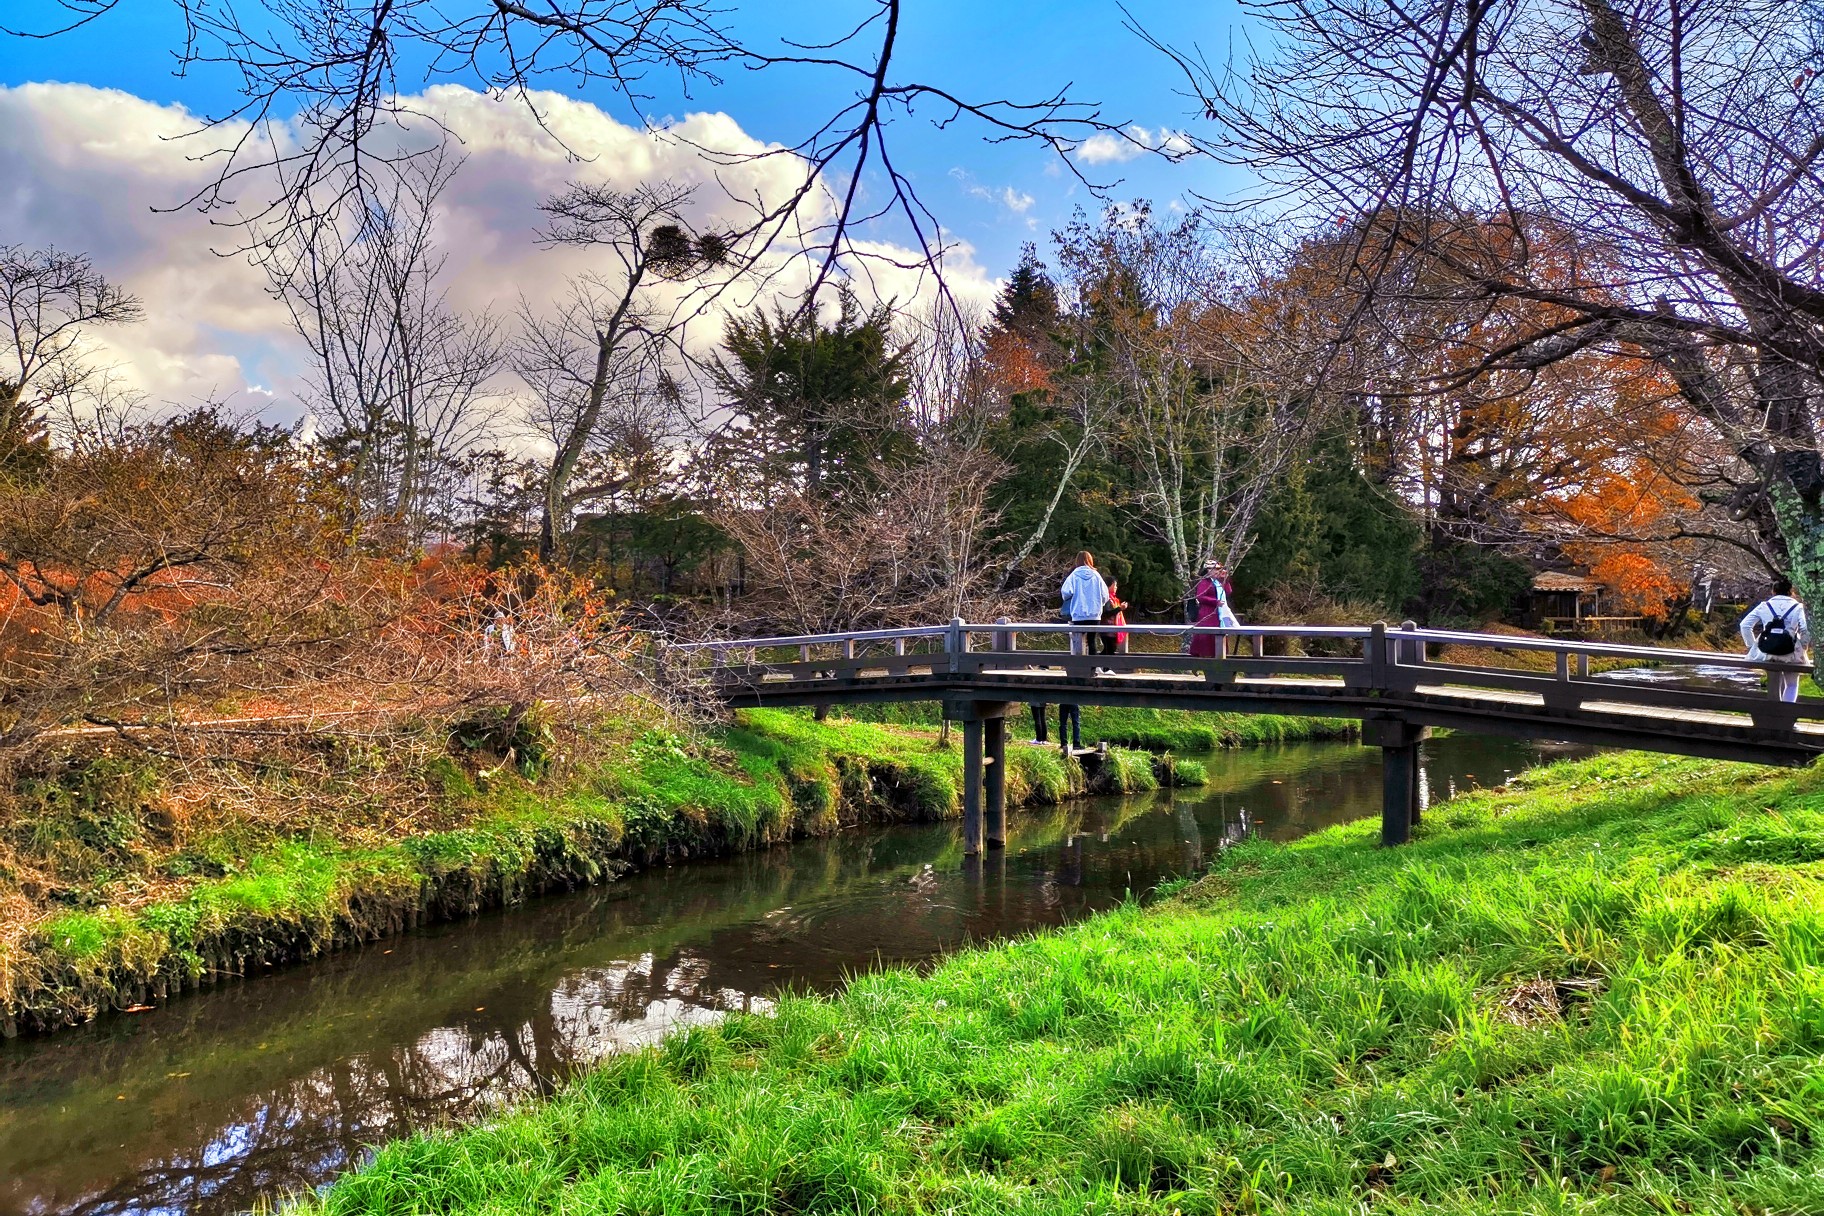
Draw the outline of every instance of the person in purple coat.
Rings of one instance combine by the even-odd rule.
[[[1195,586],[1192,593],[1197,609],[1195,624],[1200,627],[1233,627],[1239,623],[1229,606],[1226,571],[1220,562],[1212,558],[1205,563],[1205,573]],[[1191,640],[1190,653],[1192,657],[1212,658],[1219,657],[1223,648],[1219,644],[1223,639],[1212,635],[1197,635]]]

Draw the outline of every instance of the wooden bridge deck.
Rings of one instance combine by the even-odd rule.
[[[1824,753],[1824,697],[1782,703],[1773,694],[1771,672],[1791,665],[1751,662],[1742,656],[1412,628],[1264,627],[1203,631],[1171,626],[1128,626],[1129,637],[1180,639],[1188,634],[1214,636],[1220,658],[1198,658],[1173,651],[1090,656],[1059,650],[1067,634],[1103,632],[1099,627],[953,621],[947,626],[859,633],[687,643],[666,648],[677,679],[706,678],[715,696],[736,707],[938,700],[948,718],[965,724],[965,847],[979,849],[984,844],[983,799],[987,800],[986,844],[1001,837],[1000,771],[1006,711],[1021,703],[1132,706],[1358,718],[1368,742],[1382,746],[1388,772],[1382,836],[1391,844],[1406,839],[1416,813],[1416,743],[1433,727],[1780,765],[1804,765]],[[1671,688],[1592,676],[1592,662],[1699,664],[1767,675],[1764,688]],[[1545,652],[1553,659],[1551,672],[1436,662],[1427,649],[1445,645],[1468,650]],[[1265,656],[1269,640],[1277,637],[1331,654]]]

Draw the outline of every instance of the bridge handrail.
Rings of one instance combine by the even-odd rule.
[[[885,629],[824,634],[732,639],[711,639],[688,642],[666,642],[667,649],[675,651],[710,649],[738,649],[837,644],[847,641],[889,641],[901,638],[930,637],[945,637],[950,631],[949,625]]]
[[[1312,638],[1365,639],[1373,635],[1372,626],[1284,626],[1274,625],[1202,626],[1175,624],[1115,624],[1104,622],[1092,622],[1083,624],[1012,622],[1003,624],[967,623],[960,627],[966,633],[1102,633],[1117,632],[1147,636],[1266,636],[1270,637],[1291,636]]]
[[[1750,659],[1744,654],[1437,629],[1372,626],[1242,625],[1222,626],[1136,623],[1119,626],[1119,631],[1133,636],[1210,637],[1289,637],[1340,640],[1369,640],[1380,630],[1389,640],[1656,662],[1693,663],[1742,670],[1791,670],[1805,665],[1779,659]],[[671,651],[704,651],[798,647],[925,638],[945,640],[956,634],[1096,634],[1114,631],[1115,627],[1105,622],[1074,623],[1021,621],[1001,623],[976,622],[756,638],[712,639],[663,643]]]
[[[1804,665],[1775,659],[1754,661],[1744,654],[1553,639],[1420,628],[1409,630],[1388,627],[1387,636],[1394,639],[1478,646],[1487,648],[1587,655],[1593,658],[1607,657],[1693,663],[1758,670],[1785,669]]]

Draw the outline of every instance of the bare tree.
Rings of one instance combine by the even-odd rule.
[[[1254,167],[1291,207],[1287,226],[1316,227],[1363,215],[1350,271],[1357,291],[1346,323],[1399,329],[1390,312],[1412,300],[1397,272],[1421,253],[1431,270],[1423,303],[1474,315],[1500,302],[1536,303],[1535,322],[1472,355],[1429,387],[1443,389],[1491,372],[1531,373],[1591,350],[1650,357],[1672,378],[1692,410],[1721,435],[1740,471],[1720,473],[1741,483],[1730,505],[1810,595],[1824,594],[1824,460],[1819,447],[1824,378],[1824,118],[1816,97],[1824,45],[1815,7],[1767,0],[1436,0],[1402,6],[1311,0],[1258,6],[1274,28],[1273,51],[1238,75],[1216,72],[1189,53],[1177,52],[1207,114],[1227,127],[1206,148]],[[1541,216],[1576,238],[1544,248],[1525,239]]]
[[[1323,415],[1325,400],[1300,373],[1297,326],[1278,310],[1275,284],[1237,278],[1236,265],[1220,259],[1214,234],[1200,216],[1190,216],[1167,228],[1156,222],[1145,205],[1108,210],[1097,224],[1078,219],[1060,239],[1060,258],[1076,303],[1070,320],[1083,392],[1106,398],[1119,449],[1130,459],[1137,485],[1134,505],[1140,525],[1157,536],[1170,555],[1176,580],[1187,587],[1211,556],[1236,565],[1253,542],[1255,516]]]
[[[329,219],[307,226],[283,227],[272,233],[260,254],[275,293],[285,304],[313,359],[306,402],[327,432],[320,438],[346,458],[356,503],[366,517],[397,519],[410,543],[424,539],[438,475],[486,436],[488,381],[500,370],[504,348],[497,320],[490,315],[464,316],[450,305],[441,281],[445,257],[435,243],[435,210],[440,195],[461,163],[442,146],[435,153],[404,165],[385,202],[346,227]]]
[[[990,395],[988,370],[984,358],[984,319],[979,310],[962,303],[953,307],[934,299],[915,311],[900,314],[899,323],[907,339],[903,364],[911,423],[922,434],[944,433],[955,439],[967,434],[976,439],[987,420]]]
[[[751,583],[766,588],[745,625],[751,628],[822,632],[913,625],[1001,607],[995,558],[998,520],[989,498],[1007,468],[988,453],[938,447],[913,464],[884,471],[876,493],[863,502],[832,500],[804,490],[784,487],[763,509],[748,505],[731,495],[720,495],[712,518],[742,549]]]
[[[618,274],[577,277],[554,317],[542,317],[528,301],[521,304],[521,338],[514,357],[514,367],[536,394],[531,419],[535,432],[552,445],[539,530],[539,554],[547,560],[555,557],[577,506],[609,496],[624,484],[630,461],[655,449],[676,413],[681,391],[668,363],[682,351],[680,332],[712,272],[739,273],[739,256],[723,232],[690,232],[685,215],[692,190],[666,182],[622,191],[595,185],[574,185],[542,205],[550,220],[546,235],[551,244],[605,248],[619,264]],[[597,469],[603,476],[573,485],[576,472],[592,451],[604,457]],[[666,283],[685,283],[680,298],[664,299],[652,289]]]
[[[116,396],[119,387],[107,368],[96,365],[84,349],[82,338],[90,327],[132,323],[144,315],[139,300],[96,270],[87,255],[0,245],[0,322],[5,326],[0,353],[0,463],[27,442],[41,425],[40,411],[58,402],[79,414],[97,395]]]

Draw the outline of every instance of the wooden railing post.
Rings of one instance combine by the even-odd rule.
[[[1422,666],[1426,660],[1424,642],[1415,638],[1401,638],[1398,643],[1397,663],[1403,666]],[[1400,631],[1407,633],[1416,632],[1418,627],[1415,621],[1409,619],[1401,622]]]
[[[1387,676],[1388,654],[1387,626],[1385,621],[1375,621],[1370,629],[1370,635],[1364,642],[1364,659],[1369,668],[1369,685],[1371,689],[1385,691],[1390,683]]]

